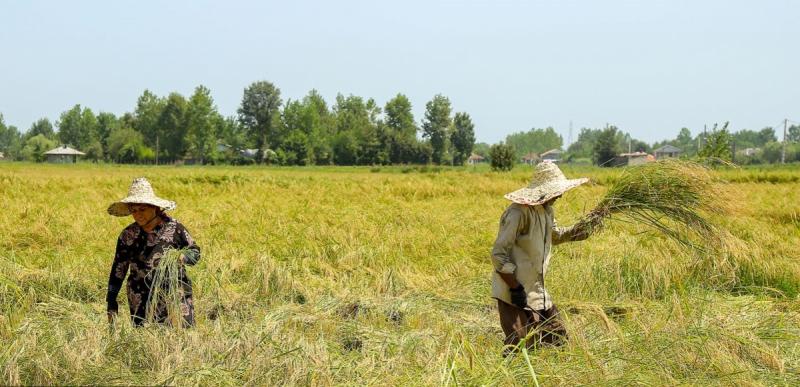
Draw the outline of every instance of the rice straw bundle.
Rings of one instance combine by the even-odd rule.
[[[148,322],[153,322],[166,323],[174,327],[182,327],[183,323],[181,307],[181,303],[183,298],[183,284],[181,281],[181,272],[183,265],[181,258],[185,250],[181,249],[167,249],[164,253],[157,265],[153,270],[153,281],[150,290],[146,312],[146,318]]]
[[[644,224],[687,246],[702,250],[703,248],[692,242],[690,237],[694,234],[708,241],[717,235],[714,225],[707,219],[706,214],[722,212],[720,193],[708,168],[693,162],[670,159],[626,168],[622,175],[611,187],[595,209],[590,213],[585,221],[596,223],[605,218],[615,218],[633,223]]]

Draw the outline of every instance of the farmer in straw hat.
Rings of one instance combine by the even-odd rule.
[[[194,313],[191,284],[183,264],[195,265],[200,260],[200,250],[184,226],[176,220],[166,215],[164,211],[172,210],[177,206],[174,202],[157,197],[147,179],[138,177],[131,185],[127,197],[109,205],[107,212],[114,216],[132,216],[134,221],[121,232],[117,241],[116,251],[108,282],[107,307],[109,322],[113,321],[118,311],[117,296],[127,274],[127,293],[131,318],[134,326],[142,326],[146,319],[147,307],[151,300],[150,292],[153,281],[154,269],[169,249],[183,249],[179,271],[181,308],[183,326],[190,326],[194,324]],[[156,322],[163,323],[169,320],[165,302],[159,300],[154,309],[153,317]]]
[[[501,326],[506,336],[505,345],[516,345],[525,337],[529,346],[544,345],[560,345],[566,337],[566,331],[561,321],[558,311],[545,287],[545,279],[553,245],[586,239],[600,224],[599,217],[589,217],[571,227],[557,227],[554,219],[553,204],[563,193],[588,181],[586,178],[567,179],[555,163],[546,162],[536,165],[531,182],[529,186],[507,194],[505,198],[513,202],[501,216],[499,231],[490,256],[494,267],[492,286],[492,297],[497,299]]]

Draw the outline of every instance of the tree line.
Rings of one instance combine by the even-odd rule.
[[[63,143],[84,151],[88,160],[124,163],[164,163],[187,162],[211,164],[347,165],[420,164],[462,165],[473,152],[491,161],[493,156],[488,143],[475,143],[474,123],[468,113],[453,111],[450,99],[440,94],[426,103],[424,116],[420,123],[416,122],[409,99],[400,93],[380,107],[373,98],[338,95],[331,107],[315,89],[299,100],[282,100],[280,90],[269,81],[251,83],[244,91],[236,116],[223,117],[215,106],[210,90],[201,84],[188,99],[175,91],[162,98],[145,89],[134,109],[119,116],[106,112],[94,113],[90,108],[77,105],[62,113],[54,125],[47,118],[37,119],[25,133],[6,123],[0,113],[0,150],[8,159],[43,161],[45,152]],[[783,146],[772,127],[755,130],[743,129],[731,134],[726,125],[721,128],[714,127],[693,135],[688,128],[681,128],[675,138],[649,144],[613,126],[581,129],[576,140],[563,151],[562,161],[610,166],[620,162],[619,154],[630,151],[651,153],[661,146],[672,145],[681,149],[685,157],[712,156],[742,164],[774,163],[782,160]],[[499,144],[510,148],[494,154],[511,163],[520,162],[523,156],[563,148],[563,137],[550,127],[511,133]],[[785,158],[787,162],[800,161],[800,126],[792,125],[788,130]]]
[[[656,142],[651,145],[612,125],[601,128],[582,128],[576,140],[565,149],[561,158],[563,162],[590,164],[602,166],[617,166],[626,160],[619,155],[628,152],[643,152],[652,154],[656,149],[666,145],[671,145],[681,149],[681,156],[686,158],[703,157],[711,157],[740,164],[781,163],[783,148],[783,143],[779,141],[774,128],[768,127],[758,130],[742,129],[733,133],[729,131],[727,123],[720,126],[716,125],[693,136],[688,128],[682,127],[675,138]],[[501,145],[509,149],[494,149],[485,143],[477,143],[474,148],[476,153],[489,159],[497,157],[518,162],[525,156],[531,153],[537,155],[552,149],[562,149],[564,143],[562,137],[551,127],[546,128],[532,128],[525,132],[518,132],[507,135],[504,141],[494,147]],[[800,162],[800,125],[788,126],[785,162]],[[501,164],[507,165],[509,161],[505,161]]]
[[[209,89],[201,85],[187,98],[176,91],[162,98],[146,89],[138,99],[134,109],[119,116],[106,112],[94,113],[90,108],[77,105],[62,113],[54,124],[46,118],[38,120],[24,133],[13,126],[7,126],[0,113],[0,150],[8,158],[18,160],[43,161],[45,152],[61,144],[69,145],[85,153],[88,160],[124,163],[173,163],[177,162],[246,164],[255,163],[286,165],[374,165],[411,163],[453,165],[462,165],[472,153],[475,142],[474,125],[468,112],[454,112],[450,100],[442,95],[437,95],[427,102],[423,119],[417,125],[410,100],[404,94],[398,94],[381,107],[371,98],[339,94],[331,107],[315,89],[299,100],[282,100],[280,89],[268,81],[257,81],[245,88],[236,116],[224,117],[215,105]]]

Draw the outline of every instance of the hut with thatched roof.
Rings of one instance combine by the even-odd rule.
[[[84,153],[72,148],[65,145],[62,145],[45,153],[48,162],[53,163],[76,163],[78,156],[84,156]]]
[[[558,149],[552,149],[545,152],[540,155],[542,161],[547,161],[551,162],[556,163],[560,162],[561,160],[562,151]]]
[[[467,162],[469,165],[473,165],[484,162],[485,160],[485,158],[479,155],[473,153],[468,159]]]
[[[521,157],[521,162],[525,164],[532,165],[536,164],[539,160],[539,158],[538,154],[531,152],[530,152]]]

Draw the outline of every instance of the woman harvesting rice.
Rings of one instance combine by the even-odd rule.
[[[586,178],[567,180],[556,164],[547,162],[536,165],[530,186],[505,195],[512,203],[501,216],[499,232],[492,251],[492,259],[495,270],[493,275],[492,296],[497,299],[501,326],[506,336],[505,344],[516,345],[531,332],[536,333],[528,342],[529,347],[538,344],[561,344],[566,337],[566,332],[560,319],[559,313],[545,287],[545,278],[551,254],[551,246],[565,242],[585,240],[600,224],[603,218],[591,216],[571,227],[557,227],[554,219],[553,204],[563,193],[586,182]]]
[[[182,250],[178,272],[179,289],[170,289],[179,293],[181,319],[184,326],[194,325],[194,313],[191,283],[183,265],[194,265],[200,260],[200,250],[184,226],[163,212],[177,207],[174,202],[159,198],[154,194],[151,184],[144,178],[138,178],[133,181],[127,197],[109,206],[108,213],[114,216],[132,216],[135,221],[122,231],[117,241],[116,251],[108,282],[107,307],[109,321],[112,322],[118,311],[117,297],[122,283],[129,271],[127,283],[127,293],[131,318],[134,326],[141,326],[147,320],[149,307],[151,316],[155,322],[164,323],[168,321],[168,309],[164,300],[152,298],[155,269],[170,250]]]

